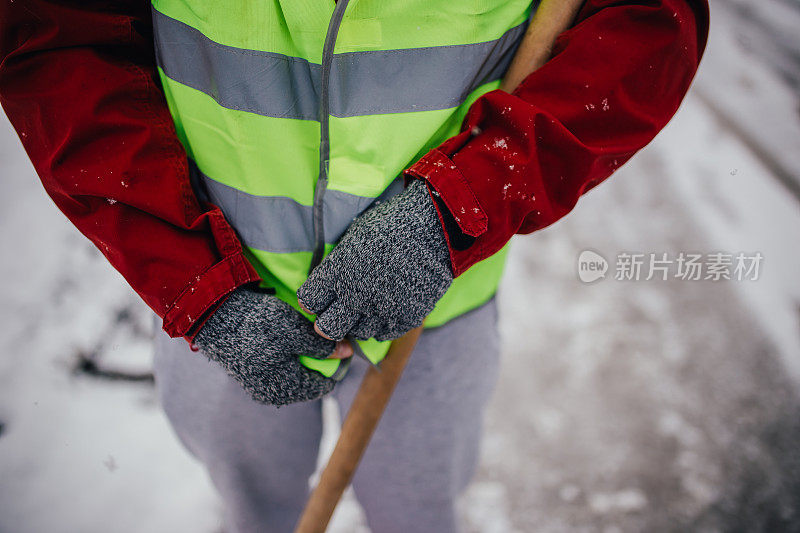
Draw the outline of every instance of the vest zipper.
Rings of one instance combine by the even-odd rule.
[[[324,42],[321,67],[320,118],[320,143],[319,174],[314,193],[312,216],[314,235],[314,248],[309,273],[321,262],[324,253],[325,245],[324,222],[324,196],[327,188],[330,154],[329,121],[329,93],[330,73],[336,39],[349,0],[338,0],[333,11]]]

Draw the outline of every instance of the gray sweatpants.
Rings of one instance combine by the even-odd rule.
[[[497,310],[494,300],[436,329],[424,331],[356,473],[352,485],[373,533],[451,533],[458,530],[454,501],[473,475],[477,462],[483,412],[496,380],[498,364]],[[218,365],[191,351],[185,341],[160,334],[156,342],[155,375],[163,406],[180,440],[206,467],[225,504],[227,532],[290,533],[308,496],[309,478],[315,468],[322,431],[321,401],[289,405],[279,409],[254,402]],[[367,366],[362,360],[355,360],[346,378],[331,393],[344,417]]]

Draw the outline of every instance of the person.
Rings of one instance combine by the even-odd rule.
[[[586,0],[572,28],[558,38],[551,59],[511,93],[497,89],[536,3],[340,0],[336,3],[154,0],[152,10],[141,2],[26,2],[5,2],[0,10],[0,99],[47,191],[59,209],[90,239],[161,319],[165,333],[156,340],[155,374],[165,410],[182,442],[204,463],[224,502],[228,531],[291,531],[305,500],[321,437],[321,399],[327,393],[345,413],[365,368],[383,358],[390,340],[423,323],[427,326],[352,484],[373,532],[453,532],[459,528],[454,502],[475,471],[483,411],[497,377],[498,347],[495,295],[509,238],[547,227],[570,211],[582,194],[604,180],[654,137],[676,112],[696,70],[706,42],[709,9],[705,0]]]

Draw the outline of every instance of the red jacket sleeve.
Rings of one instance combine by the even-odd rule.
[[[259,279],[243,255],[240,241],[217,207],[199,203],[190,184],[186,155],[181,147],[155,74],[149,1],[99,2],[80,1],[53,3],[36,0],[4,2],[0,8],[0,102],[14,126],[46,190],[57,206],[97,247],[163,321],[163,328],[172,336],[189,335],[197,320],[237,286]]]
[[[461,247],[449,238],[453,273],[458,276],[472,265],[496,252],[516,233],[529,233],[550,225],[574,208],[579,196],[608,177],[661,130],[676,111],[691,82],[705,46],[708,27],[708,0],[587,0],[573,27],[558,38],[552,58],[541,68],[527,77],[511,95],[497,89],[481,97],[470,108],[460,133],[432,151],[406,171],[408,176],[427,180],[437,202],[442,201],[460,229]]]

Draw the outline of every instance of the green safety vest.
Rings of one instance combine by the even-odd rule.
[[[310,267],[330,251],[355,217],[379,199],[385,199],[402,189],[401,171],[458,131],[468,108],[480,95],[497,88],[527,25],[532,0],[340,0],[335,4],[330,0],[152,0],[155,40],[160,77],[178,134],[212,203],[218,205],[242,239],[248,259],[279,298],[297,308],[296,291],[305,280]],[[500,282],[505,258],[505,249],[458,276],[424,324],[433,328],[490,300]],[[372,340],[359,343],[370,360],[377,361],[384,357],[389,343]],[[304,364],[331,376],[339,361],[319,361],[304,357]]]

